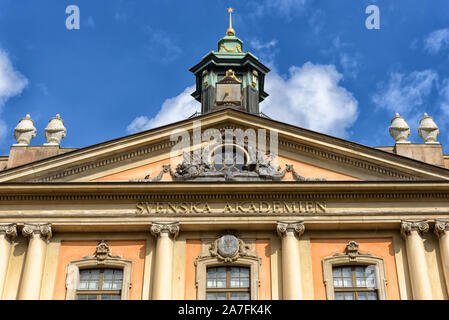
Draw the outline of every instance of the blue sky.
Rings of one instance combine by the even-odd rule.
[[[265,86],[271,97],[261,104],[262,110],[273,118],[371,146],[393,145],[395,141],[388,135],[388,127],[396,111],[403,115],[411,128],[411,142],[422,142],[417,133],[417,127],[424,111],[433,116],[440,129],[440,138],[445,152],[449,153],[449,20],[449,2],[445,0],[270,0],[249,1],[201,0],[180,1],[176,0],[152,1],[134,0],[0,0],[0,154],[8,154],[10,146],[14,143],[13,130],[19,120],[28,113],[36,123],[37,135],[30,145],[41,145],[45,142],[44,129],[50,118],[60,113],[68,132],[61,147],[83,147],[184,118],[193,113],[200,106],[190,98],[194,77],[188,70],[210,51],[215,50],[217,41],[226,34],[228,19],[226,8],[232,6],[235,10],[233,25],[238,37],[244,41],[244,51],[250,51],[272,69]],[[66,7],[72,4],[80,7],[81,23],[79,30],[66,30]],[[374,4],[380,8],[380,30],[369,30],[365,27],[366,7]]]

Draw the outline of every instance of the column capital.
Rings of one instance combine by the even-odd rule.
[[[17,226],[14,222],[13,224],[0,224],[0,235],[3,235],[11,241],[13,241],[17,236]]]
[[[161,234],[165,232],[172,236],[175,238],[178,236],[179,230],[179,222],[176,222],[172,223],[153,223],[151,226],[151,232],[154,236],[158,237],[162,235]]]
[[[435,223],[434,232],[437,236],[438,237],[442,236],[446,231],[449,231],[449,221],[447,220],[436,220]]]
[[[429,231],[429,227],[428,220],[402,220],[401,223],[401,233],[404,239],[405,238],[413,231],[417,231],[419,233],[424,233]]]
[[[283,222],[279,221],[278,223],[277,221],[277,232],[278,234],[281,238],[286,236],[288,230],[292,230],[296,236],[297,235],[299,237],[304,233],[305,229],[304,223],[303,221],[293,222]]]
[[[24,237],[29,237],[38,236],[44,240],[48,242],[52,236],[52,230],[51,223],[37,224],[29,224],[25,223],[23,229],[22,228],[22,233]]]

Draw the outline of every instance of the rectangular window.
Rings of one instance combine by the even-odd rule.
[[[121,300],[121,295],[123,276],[123,269],[86,269],[84,270],[80,270],[80,279],[77,292],[77,300]]]
[[[332,268],[333,280],[336,300],[377,300],[378,298],[376,283],[376,272],[374,264],[367,266],[341,266]]]
[[[216,268],[207,268],[207,283],[206,296],[207,300],[250,300],[250,268],[240,267],[220,267]]]

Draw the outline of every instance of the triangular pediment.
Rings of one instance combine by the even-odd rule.
[[[449,180],[449,170],[373,148],[269,119],[232,109],[225,109],[197,117],[69,152],[56,156],[9,169],[0,172],[0,182],[61,182],[122,181],[138,180],[175,181],[166,166],[170,163],[171,171],[184,160],[181,152],[174,158],[171,150],[179,141],[171,141],[170,137],[176,132],[186,132],[194,141],[193,130],[200,123],[202,131],[213,128],[218,130],[233,129],[276,131],[278,138],[278,155],[274,160],[279,167],[280,172],[285,171],[280,181],[301,181],[298,176],[308,180],[319,179],[331,181],[363,180],[367,181],[416,180]],[[160,175],[160,179],[155,179]]]

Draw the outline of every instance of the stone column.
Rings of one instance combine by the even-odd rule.
[[[444,275],[447,290],[449,293],[449,221],[437,220],[436,219],[434,231],[439,239],[439,246]]]
[[[153,300],[172,300],[172,282],[173,260],[173,243],[179,232],[179,222],[175,223],[153,223],[151,227],[151,233],[157,238],[155,262],[155,266],[153,286],[152,297]]]
[[[413,295],[413,299],[418,300],[432,300],[432,293],[426,260],[424,244],[420,234],[427,231],[428,233],[429,227],[427,220],[409,221],[404,220],[401,224],[401,233],[406,243],[406,247],[408,263],[411,281]]]
[[[1,300],[6,279],[11,248],[11,242],[16,238],[17,234],[17,229],[16,224],[0,224],[0,298]]]
[[[48,242],[52,235],[51,224],[25,224],[22,233],[24,237],[28,237],[30,238],[27,250],[24,269],[23,272],[21,284],[18,296],[18,300],[37,300],[39,299],[44,266],[46,253],[46,247]]]
[[[305,228],[303,222],[278,222],[277,227],[277,231],[282,240],[282,263],[283,297],[284,300],[298,300],[302,299],[302,289],[301,272],[299,250],[299,238],[304,232]]]

